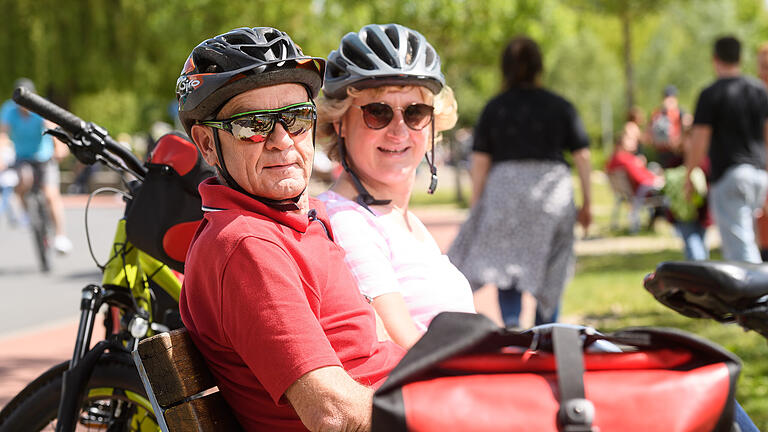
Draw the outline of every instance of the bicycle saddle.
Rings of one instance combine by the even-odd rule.
[[[768,339],[768,265],[728,262],[697,261],[699,262],[665,262],[658,265],[656,271],[645,278],[644,286],[659,302],[684,315],[695,318],[709,318],[722,322],[738,322],[743,328],[755,330]]]
[[[739,263],[735,262],[700,261],[676,262],[662,262],[657,267],[654,275],[646,279],[645,284],[646,288],[653,293],[675,289],[701,295],[708,294],[718,298],[736,308],[752,306],[761,297],[768,295],[768,265],[764,264]]]

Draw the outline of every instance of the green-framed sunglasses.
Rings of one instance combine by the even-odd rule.
[[[305,133],[313,127],[317,117],[315,105],[311,102],[303,102],[276,109],[259,110],[240,113],[224,120],[199,121],[198,124],[210,126],[230,132],[236,138],[242,140],[248,140],[259,143],[266,141],[269,135],[274,129],[278,121],[291,136],[297,136]]]

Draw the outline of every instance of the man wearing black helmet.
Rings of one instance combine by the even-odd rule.
[[[190,246],[180,304],[183,321],[217,379],[219,388],[246,430],[369,430],[373,388],[382,382],[404,352],[391,342],[378,342],[374,312],[357,289],[356,282],[344,263],[344,251],[335,244],[323,205],[306,194],[314,150],[315,107],[313,100],[322,84],[325,60],[305,56],[287,34],[271,28],[241,28],[205,41],[192,51],[177,83],[180,119],[207,161],[217,168],[218,176],[202,183],[199,188],[206,214]]]

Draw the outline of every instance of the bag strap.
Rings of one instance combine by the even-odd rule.
[[[564,432],[594,432],[592,425],[594,419],[595,409],[591,401],[587,400],[585,396],[583,377],[584,373],[584,363],[580,330],[576,328],[555,326],[552,330],[553,346],[556,362],[558,383],[560,398],[560,409],[558,413],[558,422]]]

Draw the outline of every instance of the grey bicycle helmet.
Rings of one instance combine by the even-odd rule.
[[[286,33],[274,28],[266,27],[247,28],[243,27],[214,37],[204,41],[194,48],[186,61],[176,85],[176,94],[179,104],[179,117],[188,135],[195,121],[209,119],[230,99],[240,93],[255,88],[284,83],[299,83],[305,85],[312,98],[316,97],[322,85],[325,66],[325,59],[305,56],[301,50]]]
[[[323,90],[326,97],[340,99],[346,97],[346,89],[351,86],[359,89],[389,85],[403,85],[412,84],[426,87],[435,94],[439,93],[445,84],[445,79],[441,71],[440,58],[434,49],[419,32],[397,24],[372,24],[364,26],[358,33],[349,33],[342,38],[339,48],[329,54]]]

